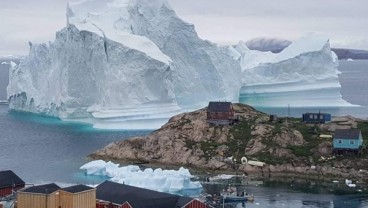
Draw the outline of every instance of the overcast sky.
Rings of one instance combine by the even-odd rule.
[[[340,47],[362,49],[368,49],[368,0],[363,0],[168,0],[179,16],[186,21],[194,24],[200,37],[220,44],[235,43],[241,40],[248,40],[259,37],[279,38],[293,40],[309,32],[317,32],[329,36],[333,47]],[[66,24],[65,7],[68,0],[0,0],[0,55],[13,54],[26,54],[28,50],[28,41],[37,42],[46,42],[54,40],[55,32],[63,28]]]

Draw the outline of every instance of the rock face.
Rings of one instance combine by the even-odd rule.
[[[234,108],[239,121],[232,126],[217,126],[206,122],[206,108],[192,112],[180,114],[171,118],[164,126],[145,137],[137,137],[126,140],[115,142],[102,149],[95,152],[91,156],[97,159],[115,159],[127,162],[143,162],[148,163],[190,167],[208,170],[240,171],[245,174],[266,177],[274,175],[291,174],[297,175],[304,174],[309,177],[328,177],[333,176],[357,178],[361,179],[368,176],[368,171],[364,170],[368,163],[367,159],[352,158],[348,159],[331,157],[332,141],[318,138],[320,132],[326,133],[331,126],[342,128],[348,123],[354,127],[359,121],[349,117],[335,118],[333,122],[328,124],[312,125],[301,123],[300,119],[289,119],[287,126],[282,119],[275,122],[268,121],[268,115],[257,111],[249,106],[241,104],[233,104]],[[250,160],[258,160],[266,163],[263,167],[258,167],[240,163],[242,157],[246,156]]]
[[[240,123],[233,126],[217,126],[206,122],[206,109],[203,109],[189,113],[180,114],[171,118],[168,123],[158,130],[145,137],[138,137],[113,143],[103,149],[98,151],[93,154],[94,157],[110,158],[128,160],[189,166],[208,169],[226,169],[230,168],[235,164],[226,161],[226,157],[237,155],[239,157],[247,155],[254,155],[261,152],[268,151],[269,147],[269,142],[264,140],[271,140],[279,145],[270,152],[281,157],[287,155],[293,157],[291,153],[283,147],[290,145],[300,145],[304,144],[303,136],[297,131],[293,131],[286,128],[272,136],[274,128],[273,126],[262,124],[268,120],[268,116],[248,106],[237,103],[234,107],[236,114],[240,119]],[[241,133],[241,139],[235,138],[240,130],[233,129],[238,125],[243,122],[250,123],[248,131],[252,134]]]

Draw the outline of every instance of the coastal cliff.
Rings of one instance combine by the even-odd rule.
[[[144,137],[137,137],[112,143],[104,148],[93,153],[91,157],[96,159],[117,160],[128,162],[137,162],[166,165],[182,166],[209,171],[235,171],[254,176],[268,177],[274,175],[281,176],[287,174],[312,177],[334,177],[355,178],[363,181],[368,179],[368,160],[366,156],[361,157],[355,156],[340,156],[336,157],[332,156],[332,140],[319,138],[319,134],[333,134],[334,129],[366,127],[367,122],[350,117],[335,117],[331,123],[314,125],[301,123],[301,119],[293,118],[282,118],[270,123],[268,114],[260,112],[249,106],[241,104],[233,104],[234,109],[239,121],[233,125],[217,125],[206,123],[206,108],[191,112],[185,113],[172,117],[166,124],[159,129]],[[241,157],[245,157],[249,160],[261,161],[265,163],[264,167],[253,166],[241,163]]]

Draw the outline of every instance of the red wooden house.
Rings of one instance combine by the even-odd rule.
[[[10,195],[20,189],[25,187],[25,182],[20,178],[12,171],[11,170],[7,170],[5,171],[0,171],[0,198],[3,197]]]
[[[209,208],[210,206],[193,198],[176,195],[165,193],[155,191],[131,186],[108,181],[105,182],[96,187],[96,197],[97,199],[96,208]]]
[[[210,102],[207,108],[207,120],[209,123],[226,125],[232,123],[234,119],[235,115],[235,110],[234,110],[231,102]]]

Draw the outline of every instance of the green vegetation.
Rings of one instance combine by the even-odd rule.
[[[358,122],[358,127],[361,131],[363,139],[363,145],[364,145],[366,149],[363,155],[363,157],[368,157],[368,151],[367,153],[368,149],[368,121],[360,121],[362,122]]]
[[[244,154],[246,145],[252,138],[251,131],[252,133],[252,126],[255,122],[255,120],[242,120],[237,125],[236,123],[230,131],[229,137],[230,135],[234,136],[229,138],[229,141],[227,145],[229,146],[229,152],[231,152],[238,162]]]

